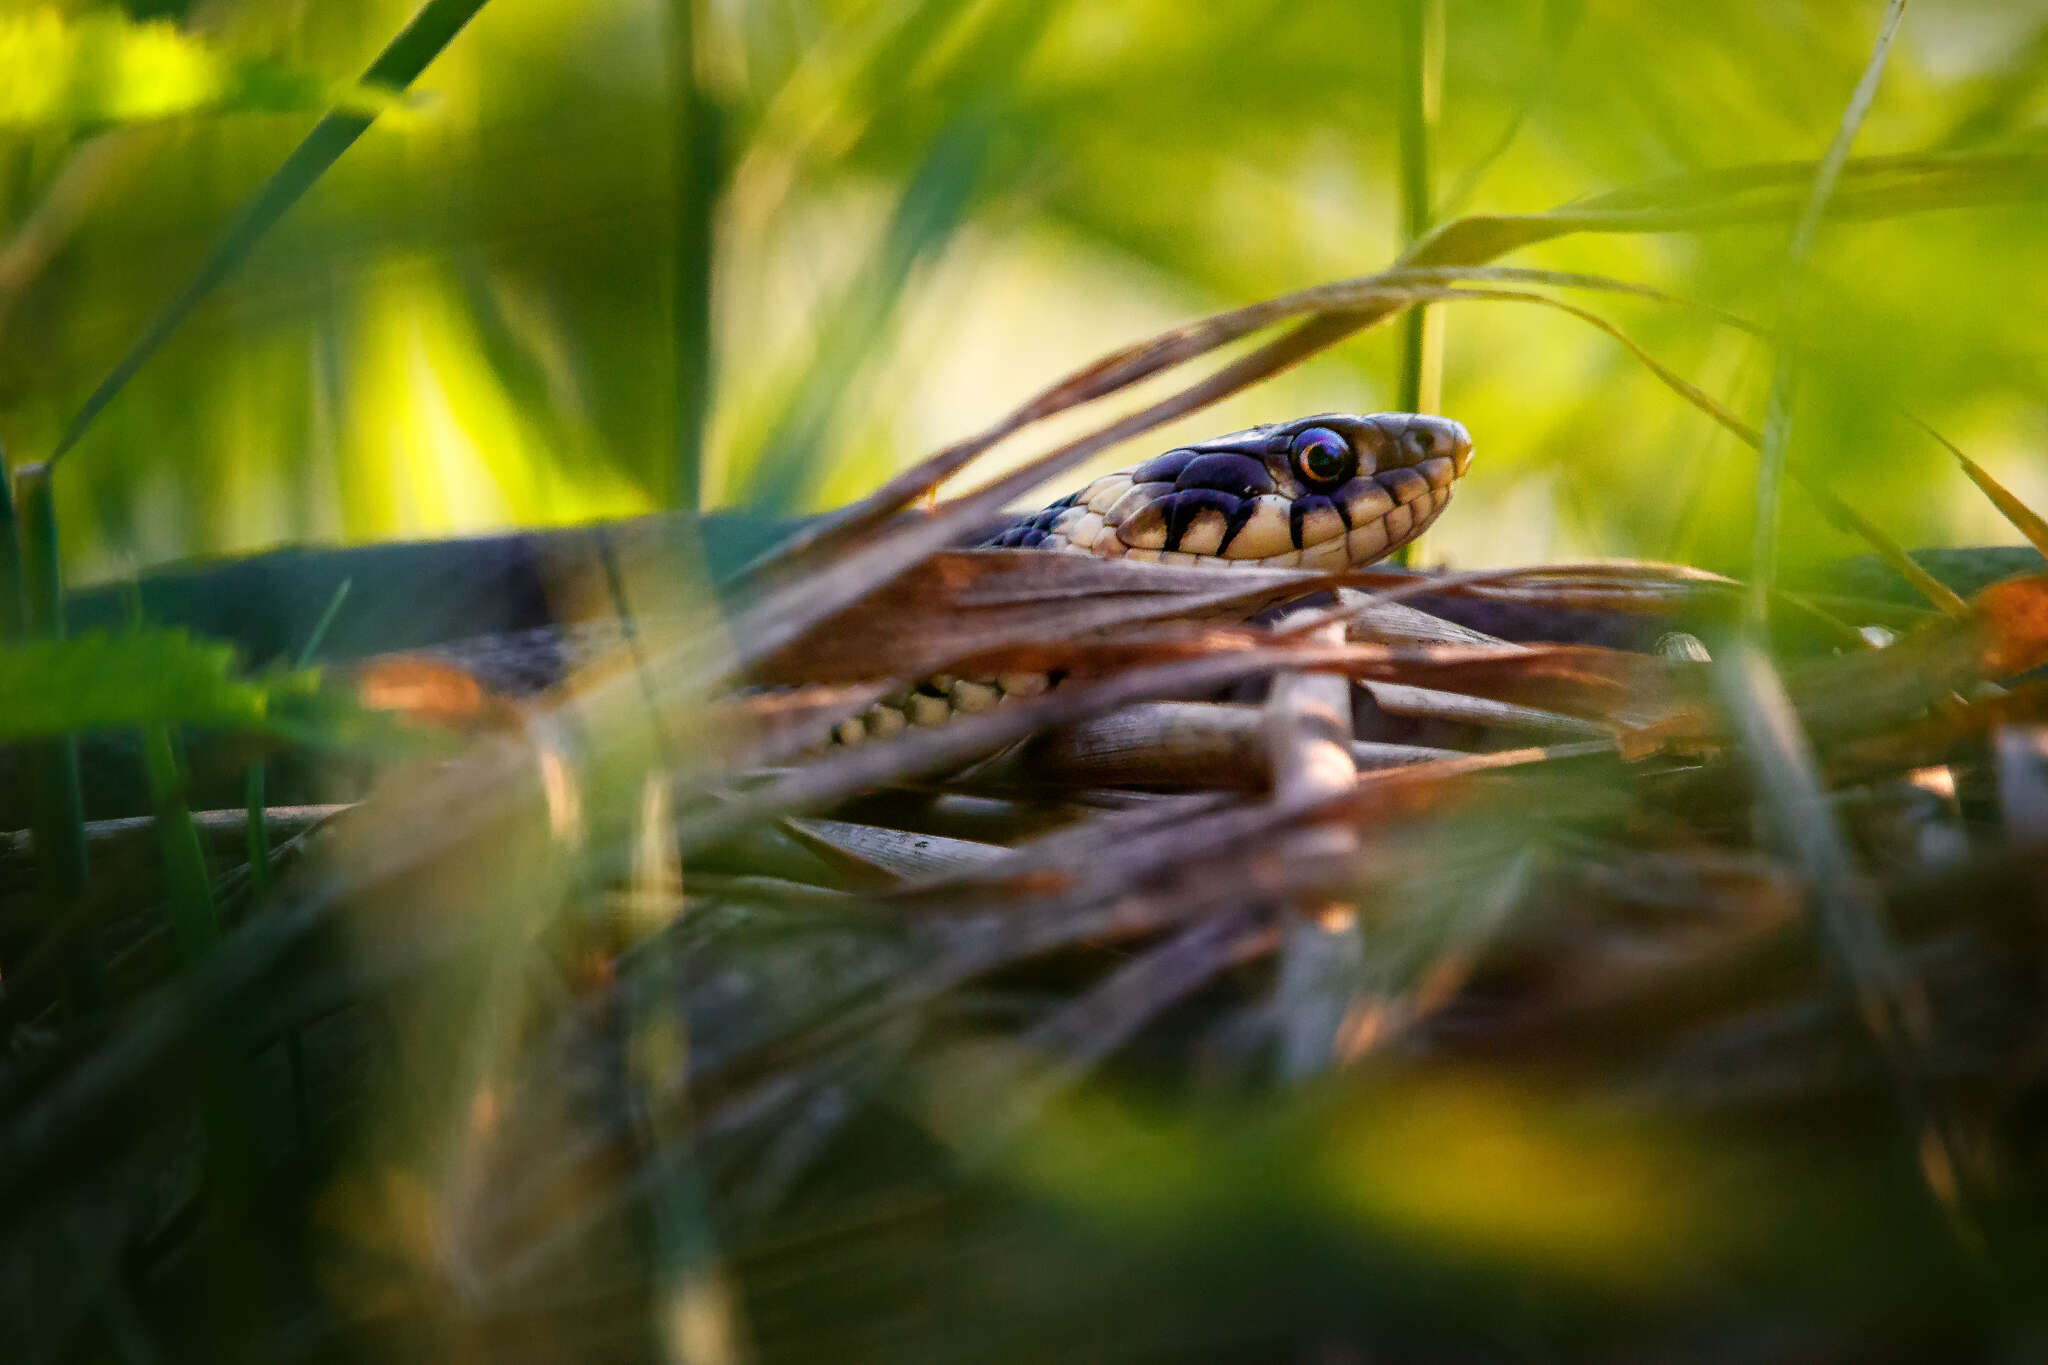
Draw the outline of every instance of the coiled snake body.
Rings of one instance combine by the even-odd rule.
[[[1331,413],[1266,425],[1167,451],[1136,466],[1100,477],[1084,488],[1012,523],[986,542],[987,547],[1036,549],[1221,569],[1249,566],[1337,569],[1372,564],[1415,538],[1439,516],[1472,458],[1472,441],[1462,424],[1444,417],[1402,413],[1362,415]],[[1045,674],[1019,674],[977,679],[938,676],[890,695],[862,715],[839,723],[833,738],[842,745],[886,737],[912,725],[941,725],[956,712],[982,712],[1008,696],[1036,694],[1050,685]]]

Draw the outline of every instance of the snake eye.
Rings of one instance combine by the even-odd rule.
[[[1291,451],[1295,469],[1308,482],[1319,485],[1332,485],[1348,479],[1356,472],[1357,458],[1350,446],[1338,433],[1324,427],[1311,427],[1299,433],[1292,442]]]

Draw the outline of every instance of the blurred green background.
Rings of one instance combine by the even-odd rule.
[[[690,501],[810,509],[842,502],[1108,349],[1205,312],[1387,265],[1403,245],[1398,202],[1399,6],[1140,0],[499,0],[483,12],[142,371],[60,469],[60,505],[72,575],[99,578],[174,556],[248,551],[285,540],[363,541],[626,514]],[[162,120],[104,108],[0,106],[0,437],[16,463],[46,455],[68,419],[317,117],[287,78],[344,89],[415,9],[405,0],[133,0],[128,18],[167,21],[268,78]],[[1872,0],[1735,0],[1712,6],[1448,0],[1435,212],[1527,211],[1671,173],[1821,154],[1866,58],[1881,6]],[[2048,505],[2048,280],[2039,268],[2048,227],[2037,203],[1828,227],[1815,259],[1795,455],[1907,545],[2015,538],[1898,408],[1930,420],[2035,506]],[[1474,429],[1482,458],[1428,554],[1461,567],[1618,553],[1743,568],[1753,458],[1591,328],[1553,311],[1487,302],[1449,310],[1443,407]],[[1913,8],[1857,154],[2038,146],[2048,125],[2048,5],[1979,0]],[[1686,236],[1569,239],[1512,260],[1636,279],[1768,321],[1776,311],[1781,225]],[[1385,327],[1144,444],[1321,410],[1393,407],[1400,331]],[[1694,312],[1596,297],[1590,302],[1681,373],[1759,421],[1770,355]],[[1786,558],[1820,560],[1858,551],[1790,495]],[[10,25],[108,12],[14,0],[0,15],[0,68]]]

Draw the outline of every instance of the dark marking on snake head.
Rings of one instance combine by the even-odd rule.
[[[1226,527],[1216,552],[1219,556],[1225,554],[1237,534],[1250,521],[1257,509],[1258,503],[1253,499],[1248,498],[1237,501],[1235,509],[1226,513]]]
[[[1201,489],[1214,490],[1244,498],[1275,491],[1275,484],[1271,473],[1263,460],[1238,453],[1210,451],[1198,454],[1183,467],[1176,478],[1176,488],[1183,490]]]
[[[1193,487],[1167,495],[1159,504],[1165,513],[1166,529],[1165,550],[1179,550],[1186,534],[1194,525],[1201,512],[1211,510],[1218,512],[1225,520],[1227,527],[1243,503],[1243,499],[1229,492],[1205,487]]]
[[[1178,550],[1182,540],[1192,523],[1195,508],[1177,494],[1170,494],[1161,500],[1159,506],[1164,517],[1166,529],[1163,548],[1168,551]]]
[[[1184,468],[1200,454],[1192,448],[1178,448],[1154,457],[1137,466],[1131,473],[1133,485],[1151,482],[1174,483]]]
[[[1290,528],[1292,540],[1296,549],[1304,548],[1304,527],[1306,518],[1315,512],[1326,509],[1334,509],[1348,533],[1352,526],[1349,508],[1343,500],[1320,494],[1305,494],[1290,505]]]

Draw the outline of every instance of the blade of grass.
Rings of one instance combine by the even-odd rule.
[[[1813,180],[1816,163],[1806,161],[1755,164],[1653,181],[1531,214],[1470,215],[1441,225],[1406,264],[1467,264],[1575,233],[1661,233],[1797,219]],[[1990,154],[1908,154],[1849,161],[1823,211],[1827,219],[1868,219],[2031,199],[2048,190],[2048,154],[2026,151]]]
[[[219,940],[219,919],[203,852],[184,791],[184,777],[169,725],[157,722],[142,730],[146,776],[166,878],[166,909],[179,957],[187,970],[204,960]]]
[[[0,446],[0,649],[22,639],[26,628],[24,567],[18,516],[13,488],[13,478],[5,457],[4,446]],[[15,943],[0,943],[0,969],[11,982],[21,964],[15,956]]]
[[[2000,513],[2041,553],[2048,556],[2048,522],[2007,489],[1940,432],[1917,417],[1908,416],[1910,420],[1950,452],[1962,467],[1966,475],[1989,498]]]
[[[1873,883],[1860,872],[1824,788],[1818,760],[1781,678],[1762,649],[1740,636],[1723,653],[1713,672],[1723,706],[1740,736],[1772,834],[1792,854],[1805,874],[1811,923],[1834,984],[1884,1063],[1913,1139],[1909,1146],[1930,1192],[1965,1241],[1975,1242],[1952,1120],[1931,1091],[1926,1065],[1933,1025],[1923,987],[1908,971],[1890,940]]]
[[[38,740],[33,746],[38,818],[35,827],[39,866],[46,886],[58,900],[67,900],[83,889],[87,876],[82,799],[75,738],[68,736]],[[23,466],[16,476],[16,490],[20,505],[26,638],[59,641],[65,636],[59,543],[50,465],[39,463]]]
[[[1851,146],[1872,103],[1904,12],[1905,0],[1889,0],[1868,62],[1843,114],[1832,142],[1818,166],[1785,253],[1780,303],[1781,325],[1797,325],[1804,294],[1804,276],[1828,202],[1847,163]],[[1766,625],[1777,577],[1779,516],[1797,377],[1794,349],[1781,347],[1774,369],[1760,451],[1752,561],[1750,615],[1758,631]]]
[[[177,953],[185,970],[193,969],[214,950],[220,935],[219,915],[200,838],[185,791],[185,778],[170,723],[159,719],[141,727],[145,776],[165,878],[165,907]],[[140,630],[145,624],[139,585],[128,584],[128,608],[130,625]]]
[[[1444,0],[1403,0],[1398,9],[1401,37],[1402,90],[1400,97],[1400,197],[1403,240],[1411,250],[1426,235],[1432,225],[1432,171],[1434,139],[1441,105],[1445,40]],[[1440,408],[1443,349],[1443,314],[1426,304],[1416,304],[1404,314],[1397,407],[1408,412],[1435,412]],[[1394,560],[1404,566],[1418,562],[1423,552],[1418,537],[1400,546]]]
[[[26,628],[25,575],[19,520],[13,488],[13,477],[8,468],[4,447],[0,445],[0,646],[21,639]]]
[[[831,429],[845,397],[867,364],[920,265],[943,251],[959,230],[987,173],[986,165],[999,124],[986,101],[941,132],[904,189],[874,250],[830,309],[827,322],[805,374],[754,459],[746,481],[746,502],[784,512],[799,504],[823,472]]]
[[[70,420],[48,460],[52,465],[77,444],[95,420],[201,300],[240,264],[257,242],[375,121],[375,112],[337,111],[322,118],[215,244],[183,289],[163,308]],[[429,0],[370,65],[362,79],[362,86],[402,93],[482,7],[486,0]]]
[[[1566,50],[1585,16],[1585,0],[1563,0],[1544,6],[1542,38],[1528,67],[1531,74],[1524,79],[1513,110],[1498,136],[1453,183],[1435,208],[1438,215],[1451,215],[1460,212],[1485,177],[1515,141],[1530,115],[1545,102],[1554,85]]]
[[[716,216],[726,179],[725,111],[710,85],[703,47],[704,35],[699,0],[670,0],[668,81],[675,120],[673,133],[674,221],[671,238],[672,318],[675,376],[676,461],[671,505],[693,512],[702,506],[704,445],[715,381],[712,322]]]
[[[37,740],[26,749],[34,799],[34,830],[39,881],[52,924],[84,891],[89,874],[76,737],[66,735]],[[25,466],[16,474],[24,612],[24,639],[59,640],[65,632],[57,525],[50,466],[44,462]],[[74,1004],[84,1003],[96,992],[90,967],[73,944],[66,967],[68,993]]]
[[[270,847],[265,789],[267,784],[267,764],[260,759],[251,765],[245,782],[246,832],[249,872],[252,896],[259,900],[269,887]],[[296,665],[297,670],[307,670],[351,590],[353,580],[344,578],[300,650]]]
[[[1904,548],[1795,464],[1786,463],[1785,472],[1813,498],[1830,521],[1842,529],[1865,540],[1895,570],[1944,613],[1953,616],[1967,615],[1968,607],[1962,598],[1917,564]],[[1762,452],[1765,439],[1706,393],[1655,358],[1613,324],[1593,312],[1561,300],[1521,291],[1463,290],[1454,292],[1465,297],[1525,301],[1556,308],[1595,327],[1622,345],[1655,376],[1751,448]]]
[[[1445,36],[1443,0],[1403,0],[1397,9],[1400,27],[1402,88],[1399,97],[1400,207],[1402,239],[1412,249],[1432,227],[1432,169],[1434,136],[1441,106]],[[1419,306],[1407,314],[1399,388],[1400,406],[1407,411],[1433,410],[1438,379],[1426,346],[1428,309]]]
[[[804,377],[757,454],[747,477],[747,502],[785,510],[796,505],[827,471],[832,424],[851,388],[869,364],[878,339],[897,315],[917,269],[940,255],[959,234],[977,198],[991,185],[1000,185],[1015,154],[1014,141],[1004,136],[1018,73],[1033,52],[1056,7],[1041,0],[998,8],[973,38],[974,51],[960,62],[980,74],[959,96],[959,109],[929,142],[868,259],[832,307]]]
[[[1273,993],[1278,1070],[1283,1081],[1301,1083],[1340,1064],[1344,1021],[1357,1009],[1367,989],[1367,947],[1357,905],[1319,900],[1288,904],[1281,913],[1278,978]],[[1348,791],[1358,781],[1358,767],[1349,750],[1354,730],[1351,681],[1343,675],[1289,670],[1274,677],[1263,716],[1274,804],[1296,810]],[[1360,841],[1356,828],[1335,822],[1302,829],[1290,837],[1290,853],[1314,857],[1348,857],[1356,855]],[[1342,624],[1314,627],[1306,637],[1335,648],[1346,643]]]

